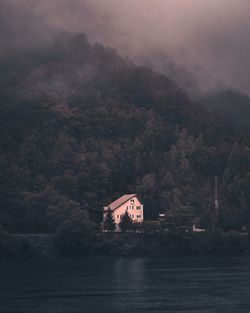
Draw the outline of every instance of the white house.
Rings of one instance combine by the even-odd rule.
[[[133,222],[142,223],[143,221],[143,205],[141,201],[138,197],[137,194],[126,194],[117,199],[103,208],[103,221],[105,220],[106,214],[109,208],[111,209],[114,220],[117,226],[118,226],[120,222],[122,217],[125,213],[127,211]]]

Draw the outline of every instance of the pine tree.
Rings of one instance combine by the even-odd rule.
[[[103,227],[104,230],[113,231],[115,231],[116,227],[115,221],[113,217],[112,212],[110,208],[108,208],[104,222]]]
[[[132,219],[131,218],[128,213],[128,212],[127,210],[123,216],[122,214],[121,221],[119,224],[119,226],[122,232],[124,232],[130,229],[132,229],[133,223]]]

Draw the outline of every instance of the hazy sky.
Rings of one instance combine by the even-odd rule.
[[[28,28],[34,29],[34,35],[37,31],[41,38],[49,38],[50,26],[76,32],[85,32],[92,42],[99,41],[118,49],[121,54],[129,56],[138,62],[152,65],[155,69],[168,73],[174,72],[178,77],[178,70],[180,77],[185,69],[203,90],[225,85],[234,87],[246,92],[250,93],[250,0],[52,0],[0,0],[9,9],[4,14],[6,23],[12,22],[12,34],[16,31],[18,35],[16,39],[20,42],[28,43],[28,39],[22,40],[26,36],[18,31],[29,21]],[[173,68],[172,63],[176,64],[177,68]],[[43,23],[47,24],[46,28]]]

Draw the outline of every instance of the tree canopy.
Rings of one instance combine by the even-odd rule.
[[[126,212],[121,216],[121,220],[119,224],[120,230],[123,232],[130,230],[133,228],[133,222],[130,216],[129,215],[128,211],[126,209]]]
[[[117,230],[116,229],[116,226],[114,218],[112,212],[110,208],[107,209],[109,210],[107,210],[105,218],[104,217],[103,228],[104,230],[113,231]]]
[[[250,200],[249,196],[250,178],[250,157],[249,140],[238,135],[217,115],[194,103],[187,96],[172,80],[145,67],[136,65],[120,57],[116,51],[98,44],[91,46],[84,35],[63,34],[45,47],[11,55],[1,63],[0,114],[0,224],[7,232],[32,233],[49,233],[58,232],[61,226],[67,229],[68,221],[76,221],[75,216],[82,216],[81,220],[99,225],[102,219],[102,206],[115,197],[125,193],[139,193],[144,203],[146,219],[155,219],[159,213],[189,210],[188,214],[200,215],[206,220],[213,205],[213,177],[219,175],[219,191],[222,225],[227,229],[238,229],[243,222],[250,224]]]

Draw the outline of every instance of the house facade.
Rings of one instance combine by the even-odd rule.
[[[143,205],[137,194],[126,194],[117,199],[103,208],[103,221],[105,220],[108,209],[110,208],[111,211],[116,225],[118,226],[121,221],[122,215],[124,215],[126,211],[127,211],[129,215],[133,222],[140,223],[144,222],[143,221]]]

